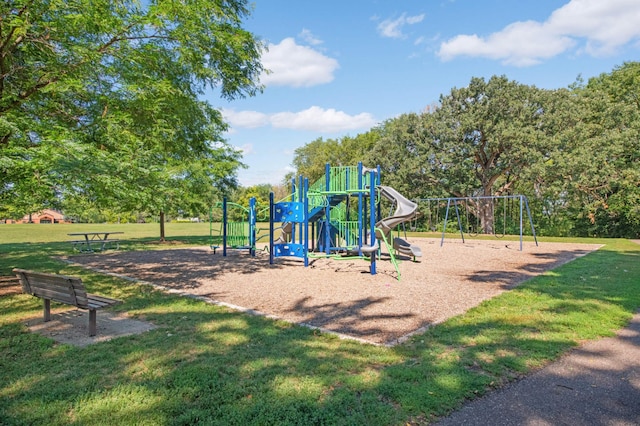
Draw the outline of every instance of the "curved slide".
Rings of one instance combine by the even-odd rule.
[[[388,240],[391,234],[392,229],[398,225],[411,220],[417,216],[418,205],[405,197],[391,187],[385,186],[379,186],[381,195],[396,204],[396,209],[392,215],[381,220],[376,224],[376,228],[380,229]],[[413,245],[406,241],[400,238],[395,238],[393,242],[393,248],[402,254],[414,257],[421,257],[422,253],[420,247]]]

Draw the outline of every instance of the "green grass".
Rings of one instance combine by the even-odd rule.
[[[158,325],[153,331],[80,348],[59,344],[29,332],[23,321],[41,314],[41,301],[26,295],[0,296],[0,424],[14,425],[119,424],[125,425],[258,424],[349,424],[378,425],[427,423],[473,398],[539,368],[585,340],[609,336],[627,322],[640,305],[640,245],[623,240],[561,240],[605,244],[602,249],[549,272],[436,327],[396,348],[383,348],[343,340],[279,321],[245,315],[190,299],[164,294],[147,287],[70,266],[52,256],[70,253],[67,232],[104,229],[124,231],[128,249],[157,248],[158,225],[0,225],[0,274],[9,274],[13,266],[82,276],[90,291],[126,300],[116,309]],[[167,224],[168,239],[206,245],[209,224]]]

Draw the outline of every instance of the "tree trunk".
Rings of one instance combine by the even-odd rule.
[[[494,211],[494,199],[482,199],[480,203],[480,213],[481,229],[483,234],[490,235],[494,234],[494,229],[495,223],[493,211]]]
[[[159,223],[160,221],[160,240],[161,242],[165,242],[166,241],[165,238],[165,214],[164,212],[160,212]]]
[[[479,201],[479,207],[478,212],[480,216],[481,228],[483,234],[490,235],[494,234],[494,198],[480,198]],[[491,186],[484,188],[483,192],[483,196],[487,197],[491,197]]]

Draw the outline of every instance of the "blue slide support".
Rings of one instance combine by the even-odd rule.
[[[364,185],[363,166],[361,161],[358,164],[358,227],[358,245],[359,249],[358,253],[361,257],[363,255],[362,251],[362,247],[364,242],[364,237],[363,228],[364,224],[363,217],[363,210],[364,192],[363,194]]]
[[[274,263],[274,255],[273,257],[274,249],[274,220],[273,222],[275,204],[274,203],[274,196],[273,192],[270,192],[269,197],[269,263],[272,264]]]
[[[308,216],[309,206],[308,189],[309,183],[307,178],[305,178],[303,187],[304,193],[303,201],[304,209],[304,215],[303,228],[303,247],[305,255],[304,258],[304,264],[306,268],[308,265],[309,239],[309,227]]]
[[[330,204],[332,203],[328,202],[325,208],[325,225],[324,230],[325,238],[325,242],[324,246],[326,255],[330,255],[331,251],[331,226],[330,211],[331,209]],[[325,190],[328,194],[330,190],[330,167],[329,163],[326,163],[325,168]],[[329,200],[332,195],[328,195],[327,197]]]
[[[370,237],[371,235],[370,245],[373,246],[376,244],[376,234],[375,230],[376,220],[376,214],[375,216],[376,206],[375,194],[376,186],[376,173],[370,172],[370,183],[369,187],[370,193]],[[376,274],[376,251],[371,253],[371,266],[370,270],[372,276]]]
[[[256,199],[253,197],[251,197],[249,203],[249,240],[250,252],[251,256],[256,256],[256,228],[257,224],[256,209]]]

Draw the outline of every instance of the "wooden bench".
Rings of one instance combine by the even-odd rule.
[[[89,310],[89,336],[95,336],[97,331],[96,322],[96,311],[100,309],[112,306],[123,302],[122,301],[92,294],[88,294],[80,278],[54,274],[44,273],[19,269],[13,269],[13,273],[19,278],[23,292],[44,299],[44,322],[51,321],[50,302],[53,301],[78,307],[79,308]]]

